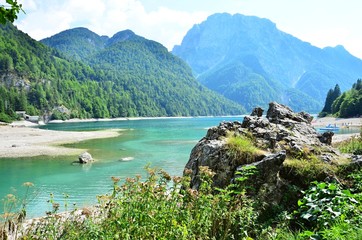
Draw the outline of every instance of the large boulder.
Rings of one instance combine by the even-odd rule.
[[[330,133],[321,135],[311,125],[312,117],[307,113],[302,112],[298,113],[293,112],[289,107],[273,102],[269,106],[266,117],[262,117],[263,110],[259,108],[254,109],[250,116],[245,116],[242,123],[237,121],[233,122],[222,122],[216,127],[210,128],[204,138],[202,138],[192,150],[189,160],[185,167],[185,173],[191,173],[191,179],[190,186],[194,189],[198,189],[200,185],[200,174],[199,170],[201,166],[206,166],[216,174],[213,177],[213,186],[220,188],[226,187],[236,179],[242,168],[249,166],[255,166],[257,170],[257,175],[250,177],[250,184],[253,185],[254,193],[260,199],[264,199],[271,198],[270,202],[274,203],[278,203],[285,190],[286,182],[296,185],[300,183],[295,178],[291,167],[287,168],[284,162],[286,158],[307,160],[312,158],[326,164],[336,164],[341,157],[340,153],[330,146],[331,137]],[[227,139],[231,132],[235,136],[243,136],[251,140],[258,150],[251,163],[249,159],[243,159],[243,155],[239,155],[231,154],[227,143]]]

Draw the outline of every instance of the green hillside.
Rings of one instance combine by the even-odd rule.
[[[57,39],[58,44],[62,45],[63,49],[56,50],[32,39],[28,35],[17,30],[12,24],[0,25],[0,97],[0,121],[9,121],[15,117],[14,111],[24,110],[31,115],[53,114],[54,118],[92,118],[150,116],[183,116],[241,114],[245,111],[241,106],[220,96],[200,85],[192,76],[191,71],[183,61],[171,55],[162,45],[145,39],[134,34],[134,42],[129,39],[125,41],[118,35],[111,39],[99,36],[85,29],[76,29],[78,40],[72,41],[73,36],[64,34],[62,39]],[[63,106],[70,111],[59,111],[59,106]],[[82,43],[82,36],[86,41]],[[78,46],[82,46],[78,52]]]

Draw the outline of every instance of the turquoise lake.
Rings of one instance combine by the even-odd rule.
[[[44,215],[46,211],[51,210],[51,205],[47,202],[50,198],[50,194],[54,194],[54,200],[62,206],[66,203],[71,207],[75,203],[76,207],[89,206],[95,204],[97,195],[109,193],[112,187],[111,177],[115,176],[123,178],[133,177],[137,174],[146,175],[144,168],[147,164],[164,169],[172,175],[181,175],[193,147],[206,133],[208,128],[217,125],[223,121],[241,121],[243,117],[216,117],[182,118],[153,119],[110,121],[52,124],[48,124],[40,128],[65,131],[88,131],[108,129],[124,129],[119,137],[114,138],[91,140],[79,143],[65,145],[69,147],[89,149],[90,154],[97,160],[89,165],[72,164],[78,157],[42,157],[15,159],[0,159],[0,199],[11,193],[23,199],[25,188],[21,185],[25,182],[31,182],[35,185],[31,190],[31,194],[27,199],[27,211],[28,217],[32,217]],[[0,206],[3,213],[3,201]],[[64,194],[69,195],[66,200]],[[125,159],[130,161],[121,160]]]
[[[233,117],[210,117],[188,118],[147,119],[137,120],[107,121],[73,123],[51,124],[40,127],[44,129],[67,131],[92,131],[108,129],[122,129],[121,136],[114,138],[91,140],[79,143],[65,145],[69,147],[88,149],[96,161],[89,165],[72,164],[77,160],[77,156],[68,157],[42,157],[14,159],[0,159],[0,198],[3,199],[7,194],[11,193],[22,199],[25,191],[24,182],[32,182],[35,186],[31,189],[31,193],[27,198],[27,217],[41,216],[51,209],[51,204],[47,202],[50,198],[50,194],[54,194],[54,201],[60,203],[61,211],[65,210],[63,205],[67,203],[71,208],[75,203],[77,208],[93,205],[97,202],[96,195],[110,193],[112,186],[111,176],[116,176],[122,179],[133,177],[138,174],[146,175],[144,168],[147,164],[164,169],[172,175],[182,175],[184,167],[188,160],[191,150],[206,133],[208,128],[218,125],[221,121],[242,121],[242,115]],[[355,130],[347,129],[339,133],[350,133]],[[3,202],[0,202],[1,213],[4,213]],[[66,200],[64,194],[69,196]]]

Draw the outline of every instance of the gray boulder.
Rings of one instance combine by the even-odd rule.
[[[201,166],[206,166],[216,174],[213,177],[213,187],[223,188],[234,182],[237,177],[237,173],[246,166],[255,166],[257,170],[258,174],[254,176],[250,177],[250,184],[255,189],[254,193],[259,199],[270,198],[272,203],[276,203],[280,200],[286,185],[285,183],[295,184],[299,184],[291,169],[283,165],[284,161],[287,157],[294,158],[302,158],[306,159],[310,156],[316,157],[323,162],[327,164],[334,164],[341,158],[341,154],[335,149],[330,146],[331,137],[330,134],[320,134],[315,130],[311,124],[312,118],[307,112],[295,113],[289,107],[273,102],[269,106],[267,113],[266,118],[261,117],[263,110],[259,108],[254,109],[252,115],[244,117],[243,122],[221,122],[219,126],[210,128],[205,137],[201,139],[193,149],[188,162],[185,167],[185,173],[191,173],[191,179],[190,186],[194,189],[198,189],[200,185],[200,175],[199,170]],[[246,156],[232,154],[227,143],[227,137],[230,133],[236,136],[243,136],[252,140],[253,144],[259,149],[255,154],[252,159],[244,159]]]
[[[78,160],[79,158],[79,163],[84,164],[86,164],[94,161],[94,160],[91,155],[91,154],[87,152],[83,152],[83,153],[79,155]]]

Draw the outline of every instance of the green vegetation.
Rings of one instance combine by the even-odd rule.
[[[327,116],[327,115],[332,113],[332,105],[335,100],[341,95],[341,91],[339,86],[337,83],[334,89],[330,89],[327,94],[324,107],[323,106],[322,112],[319,113],[318,117],[323,117]]]
[[[256,156],[260,155],[261,151],[256,147],[252,139],[252,137],[248,137],[241,135],[235,135],[235,133],[230,132],[229,134],[228,132],[226,139],[227,143],[228,153],[234,156],[234,159],[246,159],[246,162],[239,164],[242,164],[254,162]]]
[[[336,183],[312,182],[311,187],[306,191],[305,191],[302,199],[298,201],[298,208],[294,214],[303,221],[303,225],[314,225],[318,230],[330,226],[339,221],[350,223],[359,211],[354,205],[359,203],[354,197],[360,198],[360,196],[354,195],[348,190],[343,190]]]
[[[331,176],[335,175],[338,169],[336,165],[332,165],[324,162],[312,155],[305,158],[301,158],[287,159],[283,163],[285,167],[289,168],[295,173],[297,177],[302,177],[303,182],[308,184],[309,183],[311,179],[323,179],[327,176]]]
[[[353,137],[347,140],[340,143],[336,144],[336,148],[337,146],[341,152],[346,153],[350,153],[358,155],[362,155],[362,129],[359,137]]]
[[[50,200],[54,211],[48,212],[48,216],[39,221],[30,228],[16,230],[24,234],[22,239],[83,239],[256,239],[360,239],[362,235],[362,188],[360,182],[362,175],[361,171],[353,172],[343,185],[338,182],[312,182],[306,190],[301,192],[299,200],[295,203],[290,202],[289,205],[296,206],[284,209],[264,220],[259,217],[264,205],[248,196],[244,185],[236,183],[225,189],[219,189],[215,190],[211,188],[213,173],[206,167],[200,167],[200,174],[202,181],[199,191],[188,188],[190,177],[172,177],[162,170],[148,169],[148,177],[142,182],[140,176],[133,178],[127,178],[122,185],[119,178],[112,176],[113,190],[109,195],[98,196],[99,206],[97,207],[71,211],[69,215],[58,213],[60,204]],[[5,220],[18,224],[24,219],[17,214],[7,212],[1,217]],[[243,183],[250,175],[255,174],[255,169],[247,169],[238,182]],[[5,199],[11,204],[16,203],[15,195],[10,195]],[[27,183],[28,188],[32,185]]]
[[[6,0],[7,6],[5,5],[0,5],[0,24],[6,24],[7,21],[14,22],[15,19],[17,19],[17,16],[20,11],[23,11],[22,6],[22,4],[20,4],[16,1],[18,0]]]
[[[330,89],[328,92],[323,110],[319,113],[319,117],[323,117],[329,114],[331,114],[337,117],[341,117],[345,118],[352,117],[358,117],[362,115],[362,80],[358,79],[356,83],[354,83],[351,89],[341,94],[337,84],[334,90]]]
[[[349,90],[345,92],[334,101],[332,105],[332,113],[337,116],[346,118],[349,117],[357,117],[362,115],[362,80],[358,79],[356,83],[353,84],[352,89]]]
[[[190,116],[240,114],[245,111],[241,106],[223,98],[202,86],[193,78],[190,70],[184,62],[170,54],[163,46],[155,42],[147,40],[132,33],[133,37],[123,41],[112,38],[106,49],[101,47],[94,50],[85,50],[76,58],[60,52],[32,39],[27,35],[16,29],[10,22],[0,26],[0,87],[0,121],[10,121],[16,118],[15,111],[25,111],[30,115],[37,115],[50,114],[61,105],[70,110],[69,114],[60,117],[57,112],[53,118],[106,118],[148,116]],[[89,33],[86,37],[100,38],[96,45],[101,43],[104,37]],[[86,45],[80,41],[73,44]]]
[[[245,192],[241,191],[237,194],[231,189],[224,190],[217,194],[212,194],[211,183],[212,172],[206,168],[201,168],[202,184],[198,192],[187,187],[189,178],[171,177],[165,172],[148,169],[149,176],[145,181],[141,181],[139,176],[135,178],[127,178],[122,186],[118,184],[120,179],[116,177],[111,177],[114,183],[111,195],[99,196],[99,208],[82,210],[84,219],[75,216],[77,211],[73,211],[70,216],[61,217],[57,212],[60,204],[50,201],[53,207],[53,211],[43,221],[29,229],[25,234],[24,239],[33,239],[39,237],[43,239],[166,239],[245,239],[253,231],[256,214],[253,210],[250,200],[246,197]]]

